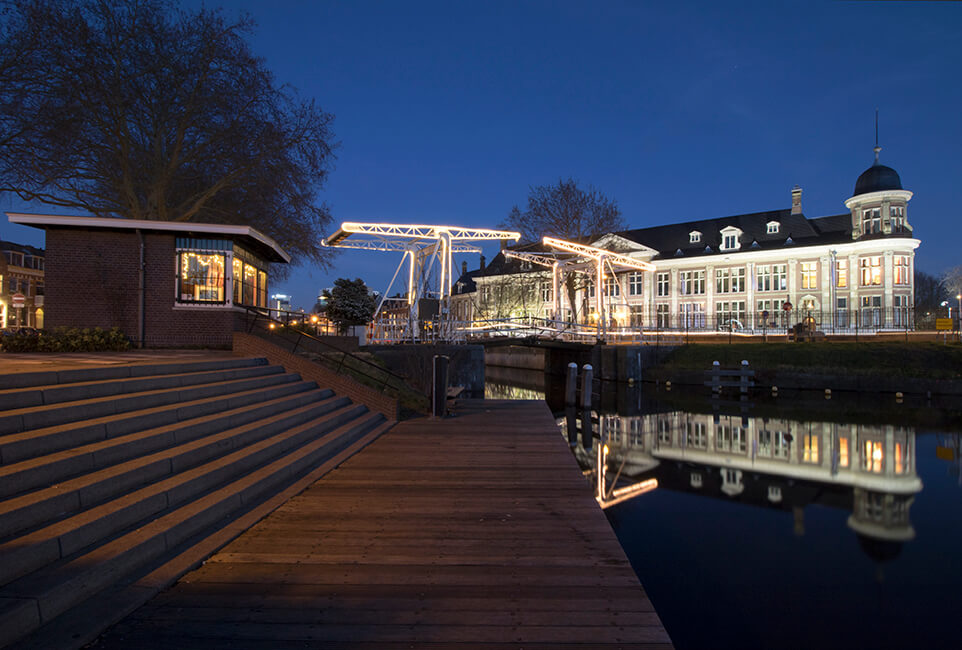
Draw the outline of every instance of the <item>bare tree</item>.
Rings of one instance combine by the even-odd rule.
[[[168,0],[3,0],[0,13],[0,192],[12,192],[24,200],[75,209],[96,215],[138,219],[249,224],[271,236],[296,256],[324,264],[328,258],[319,241],[331,217],[326,206],[316,200],[333,160],[332,116],[284,85],[278,85],[262,59],[252,53],[246,40],[254,25],[248,16],[231,22],[218,10],[181,11]]]
[[[944,297],[953,299],[957,296],[962,294],[962,265],[951,268],[943,272],[940,279],[940,283],[944,293]]]
[[[516,204],[500,227],[520,231],[523,241],[538,242],[545,236],[584,242],[594,237],[627,229],[616,202],[608,198],[591,185],[584,191],[573,178],[558,180],[557,184],[530,187],[527,206],[523,212]],[[577,321],[576,292],[586,287],[585,276],[578,274],[569,274],[565,281],[565,288],[573,313],[573,319]]]

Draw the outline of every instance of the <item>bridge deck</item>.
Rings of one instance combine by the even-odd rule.
[[[254,527],[177,584],[113,628],[94,647],[260,648],[329,647],[363,648],[456,647],[570,647],[671,648],[670,640],[543,402],[461,400],[454,418],[404,421]]]

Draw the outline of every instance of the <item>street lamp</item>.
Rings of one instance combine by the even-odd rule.
[[[942,301],[939,306],[946,307],[947,307],[948,311],[948,313],[947,317],[951,319],[951,305],[947,302],[949,301]]]

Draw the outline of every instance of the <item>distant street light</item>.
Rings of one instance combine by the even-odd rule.
[[[939,306],[946,307],[947,307],[948,311],[948,318],[951,318],[951,307],[948,302],[949,301],[942,301]]]

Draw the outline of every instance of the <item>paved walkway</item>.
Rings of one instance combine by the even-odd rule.
[[[168,363],[198,361],[209,359],[234,358],[233,352],[227,350],[221,351],[213,350],[160,350],[146,349],[121,352],[36,353],[0,353],[0,374],[11,374],[21,372],[33,372],[54,371],[88,367],[100,367],[104,366],[155,363]]]
[[[175,585],[119,624],[93,645],[97,648],[410,648],[414,647],[543,648],[671,648],[669,638],[543,402],[461,401],[454,418],[404,421],[269,516]]]

